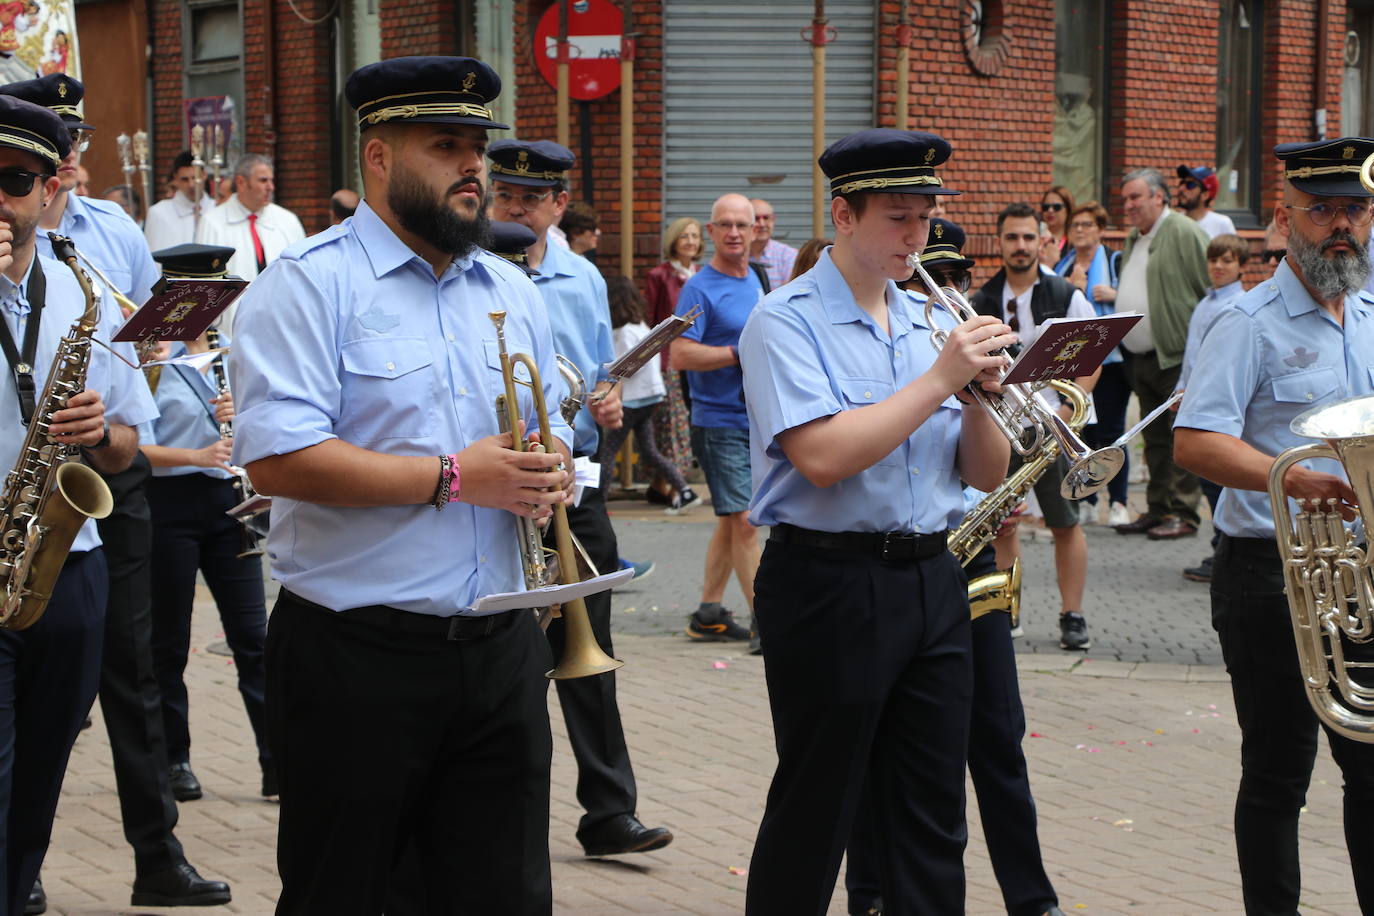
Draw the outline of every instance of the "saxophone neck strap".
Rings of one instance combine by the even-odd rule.
[[[30,309],[24,332],[21,351],[17,347],[7,322],[0,320],[0,345],[12,373],[19,404],[21,421],[26,426],[30,423],[36,408],[36,385],[33,372],[37,343],[46,291],[46,280],[36,253],[33,257],[29,285],[26,295]]]

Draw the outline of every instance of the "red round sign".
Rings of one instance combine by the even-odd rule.
[[[571,99],[594,100],[612,92],[620,86],[620,53],[623,30],[623,17],[620,8],[607,0],[560,0],[549,7],[540,18],[535,32],[534,49],[535,62],[543,78],[552,86],[557,86],[557,53],[560,3],[568,4],[569,92]]]

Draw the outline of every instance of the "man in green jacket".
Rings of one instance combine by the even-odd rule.
[[[1169,208],[1169,189],[1162,174],[1154,169],[1139,169],[1126,174],[1121,185],[1126,217],[1133,224],[1124,245],[1116,307],[1117,312],[1137,312],[1145,316],[1124,338],[1127,373],[1144,415],[1162,403],[1177,387],[1191,313],[1209,287],[1206,256],[1207,236],[1194,220]],[[1145,533],[1151,539],[1173,539],[1197,534],[1200,486],[1196,477],[1173,462],[1172,415],[1164,415],[1146,428],[1143,435],[1145,455],[1150,477],[1147,492],[1147,511],[1133,522],[1115,528],[1121,534]]]

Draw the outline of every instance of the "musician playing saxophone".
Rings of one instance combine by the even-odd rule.
[[[873,827],[886,904],[895,912],[956,913],[964,911],[964,782],[972,685],[969,611],[964,573],[946,545],[948,529],[965,514],[960,478],[982,489],[995,489],[1006,473],[1010,444],[980,405],[961,403],[958,393],[971,381],[998,379],[1002,360],[995,351],[1016,341],[1009,327],[993,316],[979,316],[956,327],[937,355],[920,309],[894,284],[911,276],[906,257],[925,248],[933,196],[951,193],[935,170],[950,156],[950,144],[934,134],[874,128],[842,138],[818,162],[830,180],[835,241],[812,269],[763,299],[744,328],[739,345],[751,435],[752,523],[772,527],[754,585],[778,760],[749,872],[747,914],[824,914],[863,793],[872,795]]]
[[[1273,219],[1289,239],[1288,253],[1269,281],[1259,284],[1223,310],[1203,340],[1175,425],[1175,459],[1180,465],[1224,487],[1213,522],[1221,533],[1212,578],[1212,616],[1230,677],[1242,737],[1241,778],[1235,809],[1235,831],[1246,913],[1290,916],[1297,911],[1300,889],[1298,823],[1317,748],[1318,721],[1303,687],[1268,492],[1267,477],[1277,455],[1286,448],[1309,443],[1289,429],[1290,420],[1312,406],[1374,392],[1374,298],[1362,290],[1369,276],[1371,194],[1358,180],[1358,167],[1374,149],[1374,139],[1344,138],[1274,147],[1287,179]],[[1326,728],[1333,757],[1343,772],[1346,837],[1361,911],[1374,913],[1374,744],[1356,742]],[[1289,497],[1335,499],[1347,511],[1356,498],[1336,461],[1291,466],[1283,483]],[[1350,649],[1367,662],[1368,647]]]
[[[87,462],[102,472],[115,473],[128,466],[138,446],[134,426],[156,416],[146,386],[135,371],[117,362],[100,346],[91,346],[83,390],[59,409],[41,402],[56,347],[88,306],[70,267],[47,256],[49,243],[37,244],[36,231],[41,210],[58,190],[57,165],[70,152],[70,134],[59,116],[45,108],[0,95],[0,335],[7,367],[0,375],[0,472],[14,468],[30,422],[50,421],[51,438],[63,446],[80,446]],[[27,630],[0,630],[0,749],[0,842],[7,858],[0,882],[0,912],[22,913],[45,853],[68,755],[97,691],[108,579],[95,522],[87,521],[76,537],[43,616]]]
[[[235,323],[230,380],[236,403],[234,457],[260,493],[274,497],[267,551],[283,589],[267,626],[267,713],[269,742],[283,792],[277,855],[282,883],[277,913],[376,916],[384,911],[548,914],[552,906],[548,850],[551,734],[545,697],[553,653],[531,612],[474,610],[479,596],[524,588],[515,515],[544,519],[568,495],[571,431],[555,410],[548,453],[517,451],[497,427],[496,398],[505,388],[491,311],[502,311],[510,353],[529,353],[538,366],[547,403],[556,406],[562,393],[547,315],[534,284],[518,267],[486,251],[487,131],[501,79],[486,63],[463,57],[404,57],[365,66],[348,77],[345,92],[359,119],[364,198],[353,218],[285,250],[244,293]],[[392,868],[402,853],[416,866],[412,882],[393,881]],[[534,417],[532,398],[521,388],[519,416]],[[393,897],[404,890],[412,899],[403,910]]]

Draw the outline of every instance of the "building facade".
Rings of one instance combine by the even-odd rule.
[[[1100,199],[1121,226],[1118,181],[1125,171],[1142,166],[1213,165],[1222,185],[1216,206],[1256,238],[1281,194],[1281,176],[1268,151],[1275,143],[1374,130],[1374,0],[826,0],[826,23],[815,28],[813,0],[631,0],[633,23],[633,248],[637,275],[658,261],[661,227],[680,215],[707,218],[711,199],[732,189],[771,200],[779,213],[778,235],[796,246],[813,234],[814,35],[824,40],[825,142],[866,126],[898,126],[899,85],[905,84],[906,126],[938,131],[955,145],[946,180],[966,193],[953,201],[949,214],[969,231],[971,254],[992,257],[995,214],[1011,200],[1037,201],[1046,187],[1064,184],[1079,200]],[[87,21],[143,21],[147,38],[146,73],[125,66],[89,88],[87,110],[95,124],[112,99],[145,98],[159,177],[187,140],[186,99],[228,99],[235,130],[230,151],[266,152],[277,160],[278,201],[299,213],[309,231],[327,225],[327,197],[337,187],[357,184],[356,130],[342,97],[342,82],[356,65],[403,54],[467,54],[482,57],[502,72],[507,88],[497,107],[521,138],[553,138],[557,127],[556,94],[535,63],[554,46],[534,40],[537,25],[553,0],[135,0],[93,0],[77,5],[83,60],[109,51],[87,30]],[[573,173],[574,195],[589,199],[602,218],[601,266],[619,269],[621,88],[599,99],[570,103],[570,147],[588,160]],[[574,35],[588,0],[570,0],[568,14]],[[114,183],[118,175],[95,175],[93,185]]]

